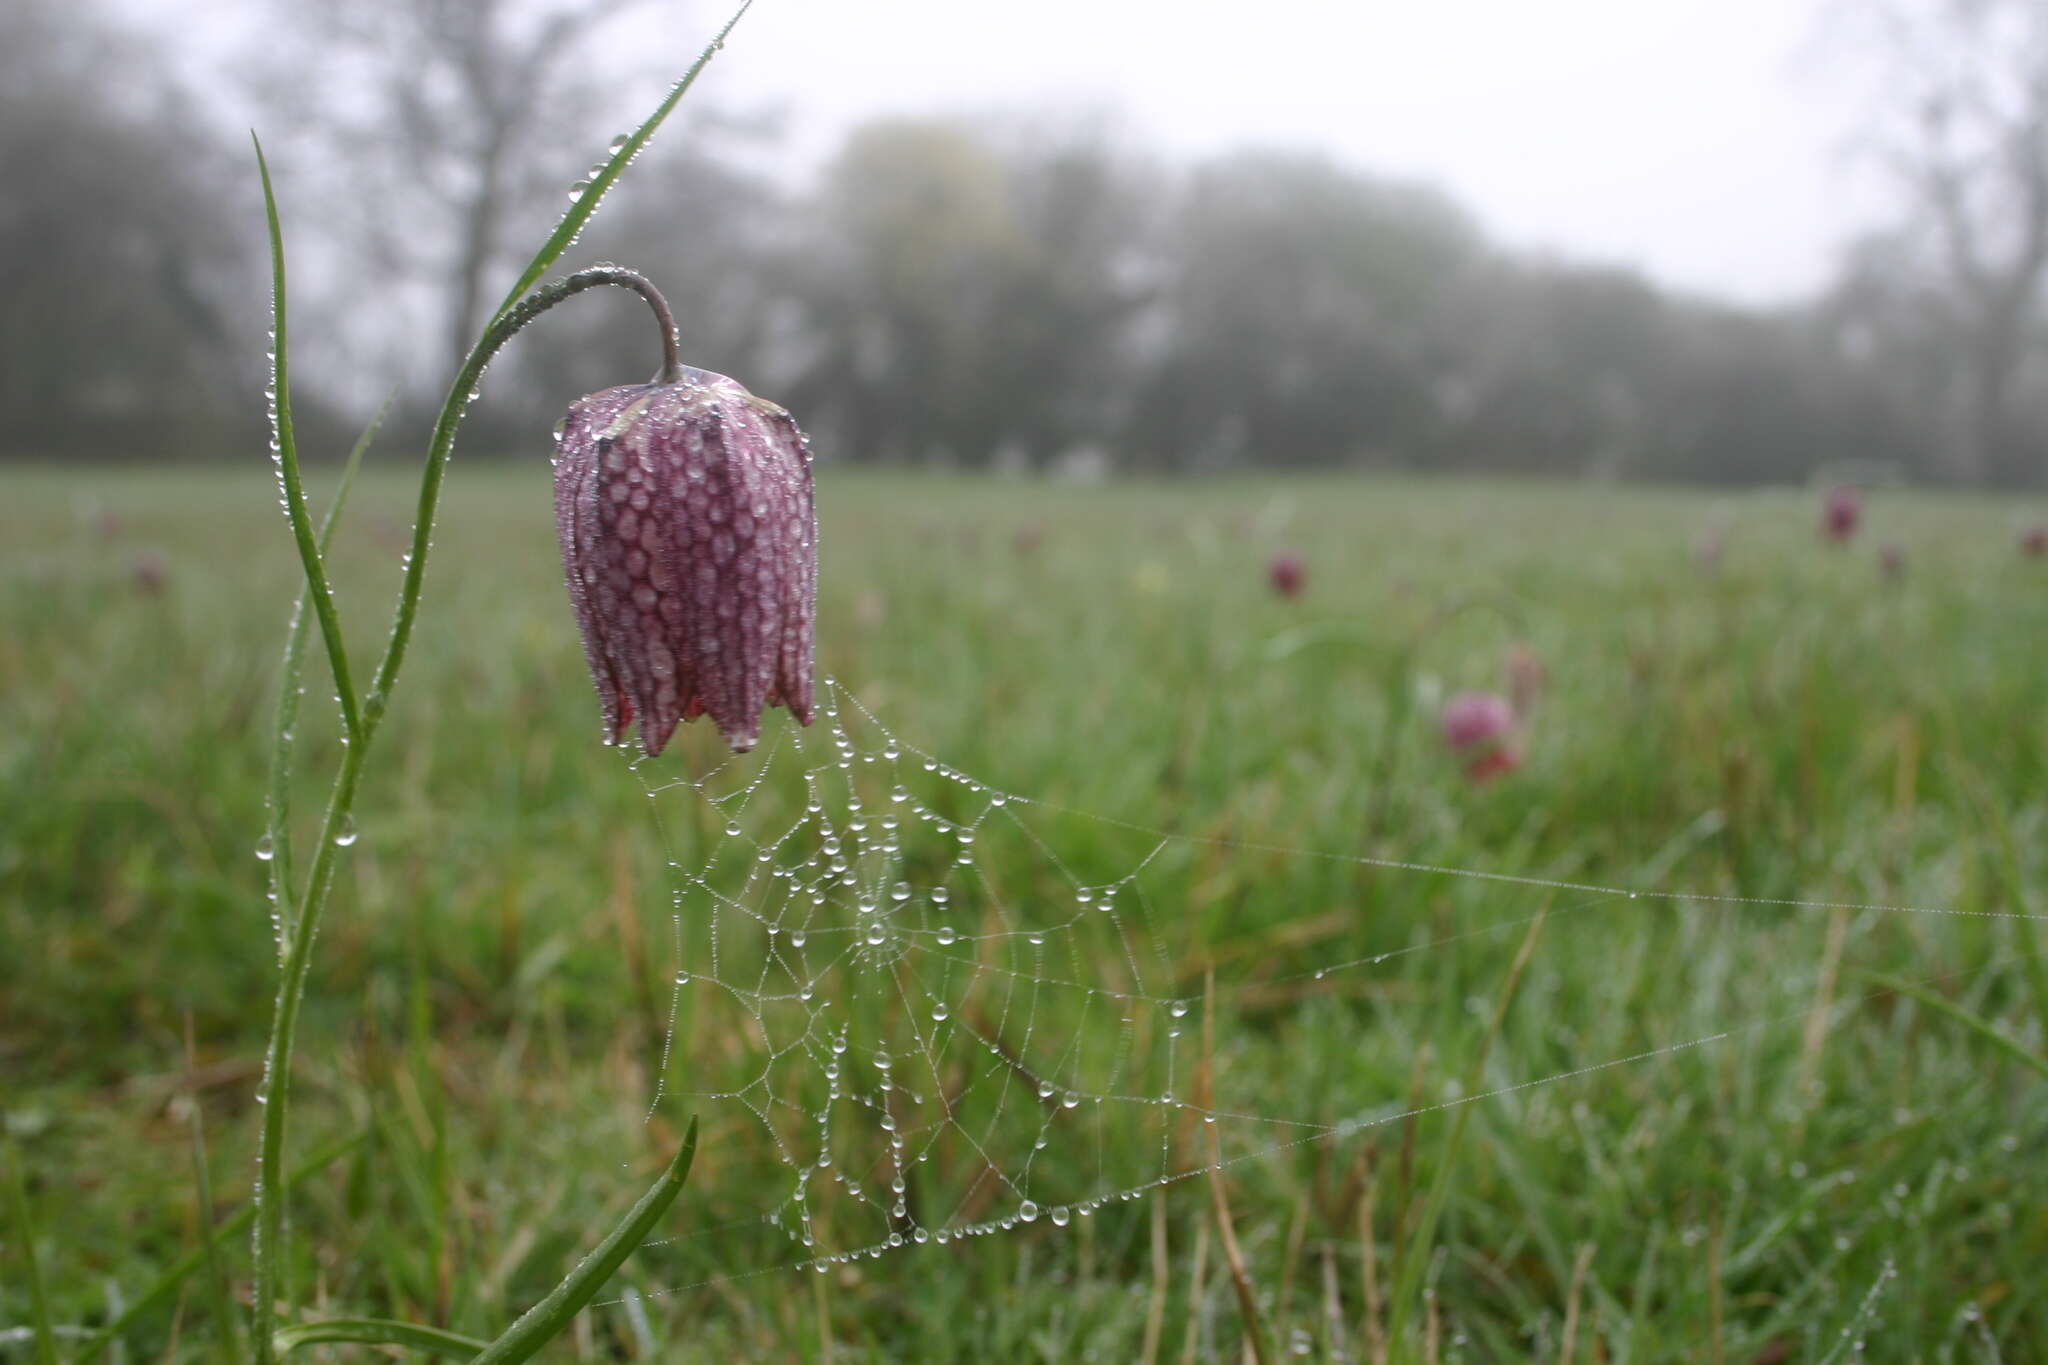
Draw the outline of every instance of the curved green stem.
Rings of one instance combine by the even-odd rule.
[[[428,544],[445,467],[467,399],[491,358],[519,331],[555,305],[589,288],[606,285],[635,289],[653,305],[670,341],[664,353],[673,365],[673,329],[666,305],[649,281],[629,270],[605,267],[580,272],[543,287],[493,321],[465,363],[437,422],[429,453],[414,544],[402,585],[394,631],[359,720],[351,730],[323,820],[307,881],[289,929],[262,1081],[265,1112],[259,1147],[256,1195],[254,1341],[259,1363],[271,1360],[285,1188],[271,1176],[282,1168],[289,1102],[290,1069],[301,1003],[319,923],[334,878],[339,837],[350,819],[360,774],[403,659],[416,614]],[[295,465],[288,481],[296,485]]]
[[[406,559],[405,572],[391,635],[365,703],[365,721],[372,734],[380,721],[409,646],[441,491],[456,432],[468,402],[490,361],[511,337],[553,306],[586,289],[606,285],[632,289],[650,302],[662,331],[664,358],[661,382],[673,382],[678,369],[675,329],[671,312],[655,287],[638,273],[616,267],[598,267],[578,272],[538,289],[495,317],[466,359],[437,418],[430,444],[416,513],[412,548]]]
[[[361,768],[405,656],[414,624],[446,465],[462,413],[491,358],[516,332],[564,298],[601,283],[633,288],[652,304],[663,333],[663,382],[674,382],[678,367],[673,319],[658,293],[641,277],[614,267],[584,272],[528,293],[574,240],[611,186],[659,128],[750,6],[745,0],[660,104],[616,150],[528,264],[463,365],[437,417],[423,472],[413,537],[388,643],[360,708],[352,684],[332,595],[301,487],[288,395],[284,252],[275,198],[259,143],[256,150],[264,191],[273,270],[275,424],[279,479],[300,557],[335,676],[347,748],[322,821],[319,843],[296,914],[291,916],[265,1066],[266,1110],[260,1139],[255,1197],[255,1288],[251,1329],[258,1365],[273,1362],[283,1203],[287,1193],[283,1170],[291,1059],[311,950],[335,869],[335,839],[350,819]]]

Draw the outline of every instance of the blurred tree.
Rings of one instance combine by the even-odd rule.
[[[256,421],[260,349],[248,333],[261,301],[242,265],[251,240],[247,195],[228,192],[233,173],[189,100],[145,49],[110,29],[91,5],[69,0],[13,0],[0,8],[0,180],[11,188],[0,200],[0,432],[9,453],[151,457],[214,452],[233,435],[253,435],[235,414],[243,402]]]
[[[1448,326],[1456,359],[1440,382],[1439,398],[1447,424],[1436,461],[1526,471],[1571,471],[1615,476],[1643,472],[1652,465],[1651,448],[1672,374],[1675,342],[1687,319],[1685,310],[1660,294],[1645,280],[1629,272],[1495,258],[1466,277],[1455,293]]]
[[[1165,282],[1146,322],[1150,353],[1128,439],[1144,463],[1153,468],[1210,467],[1238,464],[1327,465],[1427,442],[1434,424],[1448,303],[1462,276],[1483,259],[1480,235],[1460,209],[1432,190],[1358,176],[1317,157],[1262,152],[1234,155],[1197,168],[1165,232]]]
[[[902,119],[856,128],[826,173],[797,278],[814,358],[792,390],[816,422],[855,456],[985,464],[1003,450],[1036,462],[1088,437],[1101,439],[1119,389],[1115,368],[1123,327],[1142,294],[1147,190],[1144,173],[1086,126],[1020,136],[993,124]]]
[[[611,45],[602,61],[589,60],[593,40],[647,0],[361,0],[331,7],[272,0],[259,59],[244,63],[254,96],[272,113],[278,172],[362,246],[351,296],[372,293],[385,303],[375,338],[390,348],[386,367],[411,375],[425,356],[435,377],[453,370],[529,246],[566,205],[563,196],[587,157],[598,120],[638,106],[654,80],[643,60],[651,47]],[[419,345],[417,329],[390,327],[391,314],[421,317],[430,345]],[[364,265],[378,283],[361,284]]]
[[[1861,0],[1854,13],[1866,34],[1879,87],[1871,117],[1871,136],[1885,166],[1907,193],[1911,214],[1893,259],[1929,274],[1943,285],[1925,322],[1943,330],[1959,362],[1952,432],[1957,473],[1972,480],[2011,485],[2048,477],[2039,411],[2029,423],[2019,412],[2027,367],[2041,352],[2044,283],[2048,283],[2048,9],[2036,0]]]

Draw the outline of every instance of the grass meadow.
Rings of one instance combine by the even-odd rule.
[[[546,1289],[648,1184],[694,1113],[704,1129],[689,1187],[551,1360],[1117,1361],[2024,1361],[2048,1358],[2048,972],[2048,565],[2014,548],[2042,504],[1878,491],[1855,543],[1823,544],[1811,493],[1718,494],[1541,483],[1309,479],[1083,485],[823,470],[819,666],[876,718],[847,717],[853,791],[899,770],[912,792],[901,863],[918,894],[894,955],[833,957],[808,1009],[746,995],[774,957],[727,895],[802,792],[777,779],[729,802],[732,776],[834,761],[827,723],[706,780],[721,758],[706,722],[638,769],[607,748],[560,579],[545,462],[454,466],[409,671],[369,768],[298,1038],[289,1280],[311,1314],[409,1319],[487,1337]],[[133,1305],[249,1200],[259,1067],[277,970],[258,857],[278,657],[298,571],[267,470],[6,472],[0,499],[0,1101],[54,1321],[89,1329]],[[216,1360],[247,1284],[247,1234],[232,1229],[94,1359]],[[408,526],[412,479],[374,468],[357,491],[330,561],[352,642],[381,644]],[[1433,724],[1444,695],[1497,687],[1516,646],[1543,665],[1518,771],[1468,782]],[[837,1166],[811,1172],[811,1247],[794,1238],[790,1150],[829,1105]],[[315,635],[301,742],[316,774],[337,752]],[[31,1318],[20,1220],[5,1223],[0,1328]],[[926,890],[947,880],[975,917],[955,952],[936,949]],[[784,1021],[828,1023],[772,1062],[767,1089],[737,1100]],[[1264,566],[1282,548],[1307,565],[1299,598],[1273,593]],[[899,1092],[875,1084],[880,1039],[902,1039]],[[1075,890],[1113,885],[1123,910],[1074,913]],[[903,1217],[845,1181],[879,1188],[906,1174]],[[307,1347],[298,1358],[370,1359],[373,1348]],[[948,1093],[959,1111],[946,1134],[922,1125]],[[886,1135],[902,1131],[926,1160],[900,1166]],[[972,867],[943,856],[979,820]],[[875,764],[883,727],[913,749]]]

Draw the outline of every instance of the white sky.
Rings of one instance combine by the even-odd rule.
[[[1643,269],[1668,284],[1762,303],[1794,297],[1823,283],[1838,245],[1881,211],[1876,191],[1850,172],[1854,104],[1825,42],[1816,0],[1418,0],[1398,4],[1295,0],[758,0],[699,88],[721,107],[787,106],[799,149],[816,156],[852,121],[883,112],[983,111],[1084,105],[1115,114],[1139,141],[1184,155],[1251,143],[1319,147],[1361,169],[1426,178],[1455,194],[1502,242]],[[692,29],[715,22],[714,0],[691,5]]]

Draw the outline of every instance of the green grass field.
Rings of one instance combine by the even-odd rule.
[[[648,1184],[695,1113],[703,1142],[682,1200],[548,1359],[1239,1361],[1256,1335],[1270,1358],[1764,1362],[2048,1359],[2048,971],[2048,567],[2013,546],[2042,505],[1880,492],[1855,545],[1821,544],[1815,499],[1537,484],[1315,480],[1083,486],[824,472],[819,665],[914,752],[874,762],[884,732],[843,707],[854,765],[838,778],[829,726],[783,737],[755,798],[713,807],[760,759],[684,788],[720,760],[706,724],[636,771],[607,749],[560,580],[545,462],[454,468],[412,659],[373,757],[314,970],[295,1074],[295,1157],[360,1138],[297,1185],[291,1207],[293,1299],[311,1316],[408,1318],[487,1338],[549,1287]],[[276,971],[259,859],[269,715],[297,568],[266,472],[0,474],[0,1101],[56,1323],[101,1324],[248,1202],[259,1066]],[[882,811],[899,777],[914,808],[981,833],[966,867],[945,827],[907,820],[899,869],[917,895],[883,950],[834,957],[803,1005],[748,996],[778,951],[738,902],[752,847],[801,816],[803,764]],[[351,505],[334,560],[350,640],[370,655],[386,631],[412,493],[404,475],[374,472]],[[1518,772],[1469,784],[1433,726],[1444,694],[1497,686],[1517,643],[1545,665]],[[223,1360],[223,1303],[247,1293],[248,1239],[239,1232],[126,1330],[127,1360]],[[789,1151],[828,1105],[836,1166],[811,1173],[812,1247],[797,1241]],[[302,814],[338,752],[316,638],[309,665]],[[0,1328],[31,1321],[22,1231],[4,1223]],[[1281,600],[1263,566],[1283,546],[1305,557],[1307,593]],[[951,885],[965,941],[930,940],[933,885]],[[1374,859],[1650,893],[1640,897],[1382,865]],[[912,1139],[902,1218],[884,1208],[894,1165],[891,1131]],[[1254,1312],[1242,1305],[1216,1211],[1222,1197]],[[1715,526],[1727,537],[1718,572],[1701,571],[1693,546]],[[1117,911],[1075,910],[1075,891],[1116,883]],[[829,1026],[765,1065],[788,1021]],[[876,1088],[882,1041],[900,1048],[897,1091]],[[1905,547],[1901,579],[1879,574],[1877,543]]]

